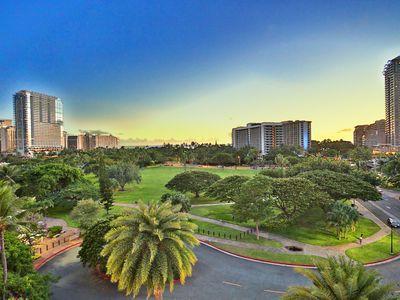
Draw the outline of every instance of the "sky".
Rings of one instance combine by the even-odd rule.
[[[312,120],[312,138],[319,140],[327,138],[351,140],[354,125],[371,123],[384,117],[384,89],[382,71],[385,63],[400,54],[400,1],[255,1],[214,0],[210,1],[154,1],[150,0],[86,1],[15,1],[1,0],[0,5],[0,118],[12,118],[12,94],[21,89],[37,91],[60,97],[64,104],[65,129],[72,134],[81,130],[99,130],[119,136],[125,145],[175,143],[187,141],[229,143],[232,128],[252,122],[294,120]]]

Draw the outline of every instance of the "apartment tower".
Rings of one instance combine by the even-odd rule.
[[[383,72],[385,79],[385,107],[386,119],[385,128],[387,143],[393,146],[400,146],[400,56],[388,61],[384,68]]]
[[[295,121],[273,122],[250,123],[245,126],[232,129],[232,144],[234,148],[239,149],[248,146],[258,149],[262,155],[268,154],[271,149],[284,145],[298,146],[307,151],[311,145],[311,121],[301,121],[297,120]]]
[[[63,149],[63,110],[62,101],[57,97],[31,91],[22,90],[13,95],[14,107],[15,129],[16,147],[17,153],[21,155],[29,155],[33,152],[48,151],[57,151]]]

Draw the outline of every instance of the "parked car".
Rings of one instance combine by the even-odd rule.
[[[400,226],[400,221],[396,219],[390,218],[388,218],[387,221],[388,225],[394,228],[399,228]]]

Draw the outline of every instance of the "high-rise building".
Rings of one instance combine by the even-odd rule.
[[[10,119],[0,119],[0,152],[3,153],[13,153],[15,150],[15,128],[12,124],[12,120]]]
[[[244,127],[232,128],[232,144],[234,148],[239,149],[248,146],[258,149],[262,155],[266,154],[272,149],[283,145],[298,146],[307,151],[311,145],[311,121],[301,121],[297,120],[295,121],[273,122],[251,123]]]
[[[5,127],[0,127],[0,152],[3,153],[14,153],[15,151],[16,144],[15,137],[15,127],[13,126],[3,126]]]
[[[97,148],[118,148],[119,144],[119,139],[112,135],[97,134],[83,133],[85,134],[73,135],[68,136],[67,144],[69,149],[84,150],[89,150]]]
[[[353,133],[354,145],[357,146],[364,146],[372,148],[377,146],[386,144],[385,123],[385,119],[381,119],[383,120],[378,120],[371,124],[367,125],[360,125],[356,126]]]
[[[400,146],[400,56],[399,56],[389,61],[388,61],[384,68],[383,72],[385,79],[385,107],[386,119],[385,130],[387,139],[387,143],[393,146]]]
[[[14,112],[15,124],[16,146],[17,153],[21,155],[26,155],[33,152],[46,151],[57,151],[62,149],[63,141],[63,110],[62,101],[57,97],[31,91],[22,90],[14,94]]]
[[[0,128],[5,127],[12,126],[12,120],[10,119],[0,119]]]

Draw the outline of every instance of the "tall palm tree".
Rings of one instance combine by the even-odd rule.
[[[174,286],[174,279],[178,278],[183,285],[186,277],[192,275],[192,266],[196,263],[197,259],[192,250],[193,246],[198,245],[199,241],[195,238],[194,233],[197,226],[189,221],[187,214],[179,212],[181,206],[174,206],[168,201],[161,204],[152,204],[146,205],[142,203],[131,212],[118,218],[111,223],[112,228],[105,237],[107,243],[103,250],[102,255],[108,257],[107,264],[107,274],[111,275],[111,282],[118,282],[118,288],[125,291],[127,295],[132,294],[136,296],[142,286],[146,286],[148,298],[153,294],[156,299],[161,299],[167,282],[172,293]]]
[[[21,174],[21,172],[20,168],[14,165],[4,165],[0,166],[0,180],[4,180],[12,184],[15,184]]]
[[[6,299],[6,289],[8,273],[4,239],[5,231],[10,228],[18,225],[18,218],[22,216],[23,211],[21,208],[23,203],[21,198],[19,198],[15,195],[13,187],[4,181],[0,181],[0,244],[1,258],[3,270],[3,299]]]
[[[313,285],[309,287],[298,286],[290,287],[288,291],[282,298],[284,300],[359,300],[365,299],[376,300],[383,300],[396,299],[392,293],[392,285],[381,285],[382,277],[374,270],[368,270],[361,264],[351,260],[343,256],[337,258],[331,257],[326,260],[317,262],[317,271],[306,269],[296,269],[296,271],[309,279]]]

